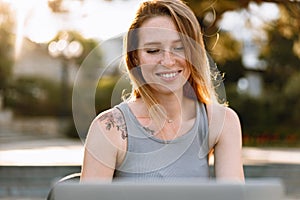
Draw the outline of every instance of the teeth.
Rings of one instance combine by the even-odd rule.
[[[172,78],[176,76],[177,74],[175,71],[174,73],[170,73],[160,74],[161,77],[168,78]]]

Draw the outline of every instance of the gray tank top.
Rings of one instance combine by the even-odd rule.
[[[208,121],[205,106],[201,103],[197,103],[196,119],[192,128],[185,134],[173,140],[167,141],[162,140],[155,137],[145,130],[145,129],[138,121],[130,109],[127,103],[124,102],[116,106],[123,114],[127,128],[128,138],[127,145],[127,152],[124,161],[120,166],[115,169],[114,180],[124,181],[158,181],[165,180],[169,181],[174,179],[201,178],[209,178],[209,169],[207,157],[209,149],[208,146]]]

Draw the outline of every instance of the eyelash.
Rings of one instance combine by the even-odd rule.
[[[147,53],[152,54],[160,52],[160,49],[147,49],[146,51]]]
[[[146,52],[150,54],[153,54],[158,53],[162,50],[160,49],[146,49]],[[177,47],[172,49],[175,51],[183,51],[184,49],[184,47]]]
[[[181,47],[177,47],[173,49],[176,51],[183,51],[184,49],[184,47],[182,46]]]

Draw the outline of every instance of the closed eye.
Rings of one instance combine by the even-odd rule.
[[[175,46],[174,51],[183,51],[184,49],[184,47],[182,46],[178,47],[176,47]]]
[[[147,53],[152,54],[160,52],[160,49],[146,49],[146,51]]]

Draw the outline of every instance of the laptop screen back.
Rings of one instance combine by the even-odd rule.
[[[246,184],[229,182],[203,182],[193,181],[189,182],[167,183],[110,183],[112,184],[98,182],[78,183],[62,183],[57,185],[54,189],[54,194],[55,200],[203,200],[278,200],[282,200],[284,197],[284,191],[282,183],[278,180],[252,180],[245,183]]]

